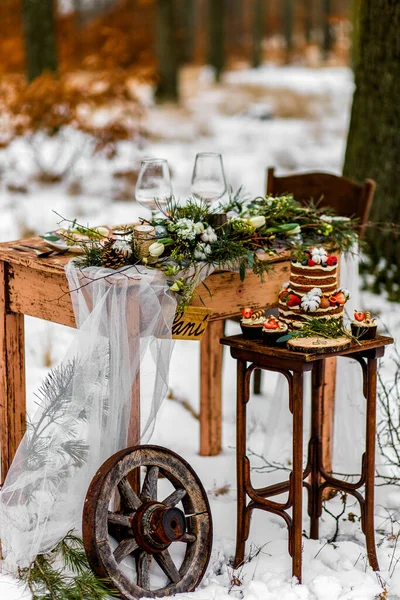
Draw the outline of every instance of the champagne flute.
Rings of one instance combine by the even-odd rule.
[[[215,153],[197,153],[192,176],[191,187],[192,194],[197,198],[201,199],[208,204],[222,197],[225,192],[227,187],[225,177],[222,158],[221,154]]]
[[[168,164],[165,159],[149,159],[142,160],[139,174],[135,189],[135,197],[138,203],[142,206],[150,209],[153,219],[159,211],[160,207],[165,206],[172,195],[172,188]]]

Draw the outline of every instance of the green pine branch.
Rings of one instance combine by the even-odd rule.
[[[22,582],[28,587],[32,594],[33,600],[105,600],[109,598],[118,596],[118,592],[112,588],[111,581],[98,578],[90,569],[84,549],[82,540],[70,531],[56,546],[50,553],[38,555],[29,567],[19,570],[19,576]]]

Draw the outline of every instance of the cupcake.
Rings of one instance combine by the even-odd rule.
[[[264,322],[262,330],[262,339],[265,344],[269,346],[280,346],[281,344],[278,339],[286,334],[288,330],[288,326],[273,316],[269,316]],[[282,344],[283,346],[285,342],[284,341]]]
[[[251,308],[245,308],[241,310],[242,316],[240,323],[243,335],[246,339],[255,340],[260,340],[263,326],[265,319],[264,311],[262,310],[255,311]]]
[[[370,340],[375,338],[377,331],[377,327],[375,319],[371,318],[371,313],[367,312],[355,311],[354,316],[354,320],[351,324],[352,335],[356,338],[360,340]]]

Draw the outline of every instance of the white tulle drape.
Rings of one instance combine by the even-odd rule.
[[[110,456],[126,446],[131,407],[132,388],[141,363],[147,365],[141,372],[142,441],[146,441],[151,432],[155,417],[168,388],[169,364],[172,350],[171,329],[176,307],[176,301],[160,271],[131,267],[119,272],[98,268],[78,269],[72,261],[66,268],[78,330],[63,362],[50,376],[38,396],[38,407],[18,450],[0,494],[0,530],[5,568],[11,571],[27,565],[39,554],[50,550],[71,529],[80,530],[83,504],[88,486],[98,467]]]
[[[333,470],[354,474],[361,473],[360,459],[365,437],[365,399],[362,393],[362,373],[359,364],[349,359],[342,357],[338,357],[336,383],[333,455],[334,459]],[[264,453],[271,461],[284,462],[291,457],[292,427],[292,418],[288,409],[288,396],[287,383],[283,376],[273,376],[276,382],[272,387],[266,425],[266,439]],[[351,290],[351,298],[346,304],[346,312],[351,320],[355,309],[361,309],[360,298],[360,287],[358,271],[359,261],[358,256],[355,252],[341,258],[340,279],[340,286]],[[310,420],[310,398],[311,382],[310,373],[305,373],[304,416],[305,439],[308,439]]]

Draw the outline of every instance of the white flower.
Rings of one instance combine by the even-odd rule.
[[[314,312],[319,308],[320,302],[321,300],[319,296],[311,296],[307,294],[303,296],[301,303],[301,308],[306,311],[309,312]]]
[[[238,213],[236,211],[232,210],[227,212],[227,216],[228,220],[234,219],[238,217]]]
[[[194,229],[196,234],[200,234],[204,232],[204,224],[202,222],[198,222],[194,224]]]
[[[183,286],[183,282],[180,280],[175,280],[173,284],[170,286],[170,290],[176,292],[180,292]]]
[[[266,221],[265,217],[261,215],[262,216],[257,216],[249,218],[248,221],[255,229],[257,229],[264,226],[266,222]]]
[[[300,225],[296,225],[294,228],[290,229],[285,232],[288,237],[295,235],[297,235],[301,233],[301,229]]]
[[[309,296],[311,297],[320,296],[318,297],[322,296],[322,292],[321,288],[316,288],[318,287],[311,289],[308,293]]]
[[[198,260],[205,260],[210,253],[212,252],[211,248],[209,244],[201,243],[199,243],[196,247],[194,254],[195,259]]]
[[[100,226],[95,228],[94,227],[94,231],[99,234],[99,236],[108,238],[110,232],[108,228],[106,227]]]
[[[347,302],[351,297],[351,293],[348,289],[344,288],[340,288],[340,290],[343,294]]]
[[[152,257],[156,258],[160,256],[164,252],[165,248],[164,244],[160,242],[155,242],[149,246],[149,253]]]
[[[210,225],[203,233],[201,236],[202,241],[208,243],[214,242],[217,240],[217,236],[214,230]]]
[[[335,221],[338,222],[344,222],[352,220],[348,217],[336,215],[336,216],[321,215],[319,219],[328,223],[331,223]]]
[[[326,250],[322,247],[319,248],[315,247],[311,250],[311,257],[313,261],[317,264],[325,263],[328,257]]]
[[[132,250],[131,245],[126,241],[121,239],[117,239],[112,246],[114,250],[120,251],[126,253],[129,257],[132,253]]]
[[[182,218],[175,223],[176,232],[179,237],[183,239],[194,240],[196,236],[195,225],[192,219]]]

